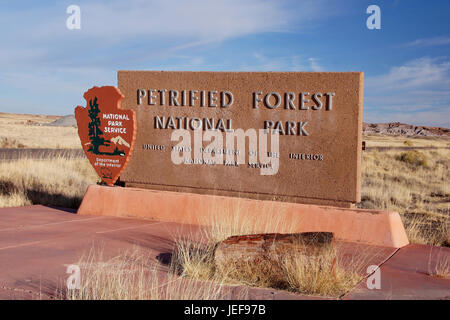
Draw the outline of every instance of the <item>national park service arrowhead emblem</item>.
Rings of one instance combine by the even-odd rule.
[[[112,186],[126,167],[133,150],[136,133],[136,119],[134,110],[121,110],[121,101],[124,97],[116,87],[110,86],[105,86],[101,87],[93,87],[83,94],[86,101],[86,108],[79,106],[75,108],[75,115],[78,127],[78,132],[84,152],[99,176],[107,184]]]

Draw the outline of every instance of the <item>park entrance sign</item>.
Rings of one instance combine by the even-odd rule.
[[[359,72],[331,73],[324,72],[192,72],[118,71],[118,87],[124,96],[122,108],[136,112],[137,125],[136,146],[128,166],[120,176],[126,187],[240,197],[247,198],[349,207],[360,200],[360,177],[362,133],[363,74]]]
[[[355,203],[360,201],[360,181],[362,137],[363,74],[358,72],[333,73],[271,72],[184,72],[118,71],[118,87],[95,87],[85,92],[86,108],[77,107],[76,114],[80,137],[84,151],[104,182],[113,185],[120,174],[120,186],[89,186],[77,214],[131,217],[193,225],[232,228],[240,225],[253,226],[256,233],[281,233],[330,232],[337,240],[397,248],[409,244],[400,215],[396,212],[351,208]]]
[[[87,157],[101,179],[110,186],[114,184],[126,166],[128,162],[133,149],[136,134],[135,113],[131,110],[121,110],[120,103],[124,96],[113,86],[105,86],[103,87],[94,87],[88,90],[84,95],[87,104],[86,108],[79,106],[75,109],[75,115],[77,122],[79,135],[83,149]]]

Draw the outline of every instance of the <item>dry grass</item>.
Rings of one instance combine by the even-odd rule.
[[[144,249],[137,247],[130,251],[124,252],[110,258],[105,257],[102,249],[93,249],[76,263],[81,268],[81,288],[74,290],[67,290],[65,283],[61,283],[57,295],[59,299],[80,300],[208,300],[230,299],[232,292],[230,285],[242,285],[289,290],[296,293],[338,297],[355,286],[363,277],[357,272],[366,266],[356,261],[346,262],[346,269],[341,262],[335,259],[336,253],[332,247],[328,247],[312,258],[300,255],[282,256],[278,262],[272,260],[269,265],[262,263],[256,264],[248,261],[231,263],[225,270],[219,271],[215,268],[213,256],[214,249],[203,244],[186,239],[176,245],[177,251],[169,267],[169,272]],[[247,291],[244,287],[238,294],[238,298],[246,299]],[[358,270],[348,268],[348,264],[358,266]]]
[[[337,251],[331,247],[313,256],[308,256],[300,254],[286,254],[276,259],[263,259],[257,263],[245,259],[228,261],[226,268],[217,268],[214,259],[214,245],[188,241],[186,239],[177,242],[171,271],[181,276],[201,280],[209,280],[221,283],[287,290],[299,294],[338,297],[352,289],[363,277],[361,272],[367,265],[365,259],[345,263],[337,258]]]
[[[409,147],[413,147],[414,145],[414,143],[410,140],[406,140],[405,139],[404,144]]]
[[[49,116],[14,114],[0,113],[0,147],[5,148],[47,148],[80,149],[81,145],[76,128],[72,127],[64,127],[46,126],[44,125],[57,119],[57,116]]]
[[[188,236],[183,237],[175,237],[175,248],[174,255],[172,258],[171,271],[174,273],[179,275],[201,280],[207,280],[214,279],[215,275],[215,265],[214,258],[215,242],[209,241],[201,241],[199,242],[194,240]]]
[[[294,226],[300,225],[301,221],[291,221],[288,223],[282,219],[282,215],[275,202],[266,202],[259,207],[260,211],[268,212],[271,218],[270,220],[261,219],[257,216],[253,214],[249,214],[238,204],[234,204],[225,207],[216,205],[211,208],[211,214],[197,222],[200,225],[210,226],[204,234],[204,237],[211,243],[217,243],[231,236],[238,235],[243,235],[263,233],[270,233],[277,229],[279,233],[294,233]],[[295,219],[301,219],[299,216]]]
[[[137,248],[129,252],[125,252],[108,259],[103,258],[103,251],[93,249],[86,257],[82,257],[78,263],[81,270],[81,289],[70,290],[62,289],[58,295],[60,299],[79,300],[208,300],[229,299],[228,294],[221,283],[204,282],[200,285],[192,280],[159,270],[161,266],[144,250]]]
[[[450,258],[448,254],[442,254],[440,251],[437,256],[437,261],[434,267],[434,268],[429,267],[429,274],[432,276],[445,279],[450,279]],[[431,250],[430,252],[430,264],[431,262]]]
[[[370,136],[365,138],[369,149],[363,152],[362,175],[362,201],[358,206],[363,208],[399,211],[401,215],[409,238],[412,243],[446,246],[450,245],[449,223],[450,207],[450,151],[448,147],[449,139],[441,138],[432,139],[418,138],[410,138],[408,141],[415,146],[426,147],[436,147],[436,149],[425,149],[408,151],[392,149],[384,150],[370,149],[371,146],[386,147],[405,147],[404,137],[390,137]]]
[[[298,253],[294,254],[287,252],[275,258],[264,258],[256,264],[254,260],[229,260],[225,268],[216,266],[214,258],[214,254],[217,243],[233,235],[237,235],[272,232],[273,225],[277,224],[289,234],[291,224],[287,221],[281,221],[276,215],[272,215],[271,221],[255,221],[246,219],[245,212],[237,210],[233,214],[221,215],[216,212],[213,226],[203,228],[195,238],[191,235],[175,238],[175,250],[172,258],[171,271],[181,276],[201,280],[209,280],[222,283],[286,290],[300,294],[338,297],[351,289],[363,278],[365,267],[367,267],[367,258],[364,254],[360,254],[358,259],[344,262],[337,253],[338,249],[331,246],[327,246],[312,257],[308,257]]]
[[[437,277],[445,279],[450,279],[450,262],[448,258],[447,259],[440,261],[437,266],[436,266],[434,275]]]
[[[361,281],[363,277],[359,272],[362,266],[366,264],[362,260],[358,263],[353,263],[350,267],[347,263],[345,267],[343,262],[336,258],[336,249],[329,247],[317,256],[312,258],[304,255],[297,255],[293,257],[286,257],[283,261],[283,272],[290,289],[296,292],[308,294],[328,296],[340,296],[348,291]]]
[[[20,206],[34,204],[51,205],[65,207],[77,208],[81,202],[83,196],[88,185],[95,184],[98,180],[97,175],[87,159],[69,159],[60,157],[47,160],[21,159],[12,161],[0,161],[0,207]]]
[[[409,151],[401,153],[400,155],[396,157],[396,160],[404,162],[408,164],[414,168],[415,167],[428,167],[428,160],[427,156],[423,153],[416,150],[411,150],[413,151]]]
[[[436,147],[448,147],[450,142],[448,137],[409,137],[388,135],[368,134],[363,136],[363,139],[368,142],[368,146],[373,147]]]
[[[224,269],[217,269],[214,260],[214,251],[217,243],[231,236],[273,232],[275,227],[283,233],[293,233],[294,223],[282,220],[279,213],[275,212],[275,206],[268,203],[260,210],[269,212],[271,219],[265,220],[249,215],[240,207],[218,207],[210,209],[213,214],[207,217],[208,221],[200,221],[200,223],[211,226],[202,229],[200,239],[191,235],[183,237],[175,237],[176,247],[171,268],[173,272],[182,276],[200,280],[210,280],[222,283],[288,290],[296,293],[314,295],[332,296],[336,297],[348,291],[363,278],[355,270],[362,270],[363,260],[344,269],[343,263],[338,262],[331,268],[336,255],[335,249],[328,247],[317,255],[313,260],[299,254],[279,257],[279,261],[269,260],[256,264],[252,261],[233,261]]]

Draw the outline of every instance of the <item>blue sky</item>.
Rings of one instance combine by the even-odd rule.
[[[117,85],[116,70],[198,70],[221,71],[364,71],[365,77],[364,120],[370,122],[400,121],[413,124],[450,127],[450,0],[421,1],[417,0],[395,0],[385,1],[345,0],[271,1],[261,0],[197,1],[140,0],[118,1],[0,1],[0,112],[66,115],[72,113],[75,105],[84,105],[83,92],[95,85]],[[366,7],[376,3],[381,9],[381,30],[369,30],[366,26]],[[81,30],[70,30],[66,28],[67,8],[71,3],[81,7]]]

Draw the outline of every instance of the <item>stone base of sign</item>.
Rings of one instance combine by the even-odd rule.
[[[311,198],[296,196],[286,196],[270,194],[254,193],[239,191],[239,192],[216,190],[214,190],[214,196],[239,197],[258,200],[266,200],[284,202],[292,202],[304,204],[308,204],[329,206],[347,208],[355,208],[355,203],[348,201],[342,201],[329,199]],[[202,188],[200,187],[194,188],[178,186],[169,186],[150,184],[145,184],[130,182],[125,182],[126,187],[147,189],[165,191],[188,193],[207,194],[211,195],[212,191],[206,188]]]
[[[134,188],[110,187],[105,186],[91,185],[87,190],[77,214],[82,214],[142,218],[160,221],[209,226],[221,226],[231,222],[235,225],[246,224],[253,227],[252,232],[269,233],[332,232],[337,240],[363,243],[373,245],[397,248],[410,244],[398,212],[342,208],[240,198],[153,190]]]

